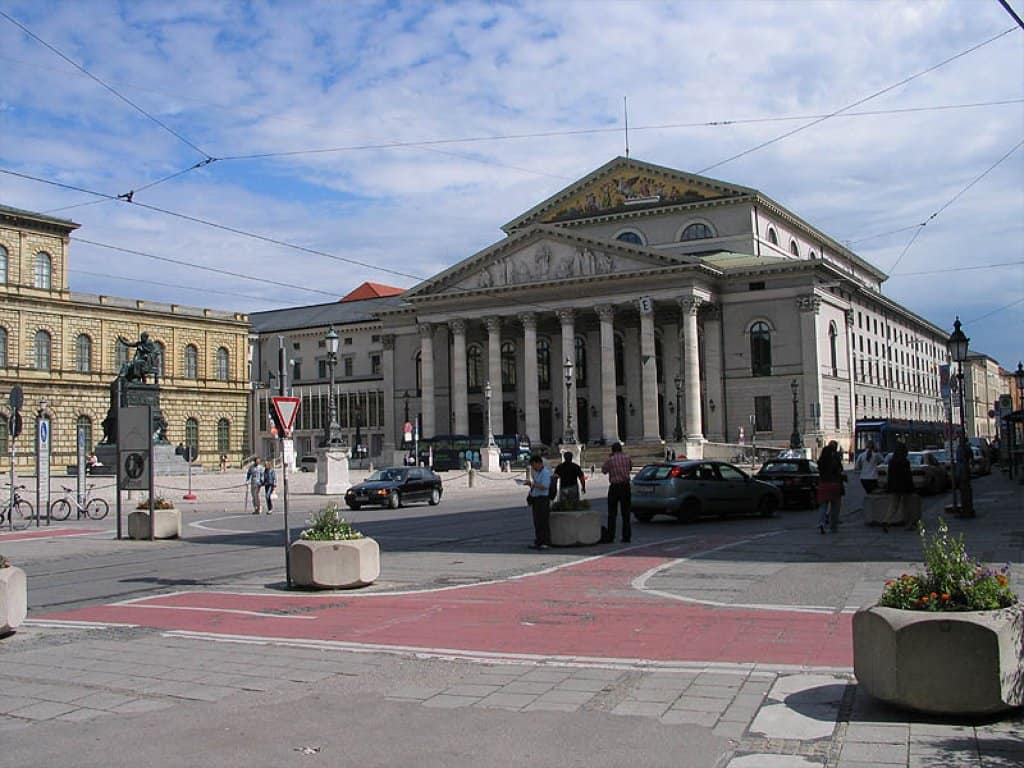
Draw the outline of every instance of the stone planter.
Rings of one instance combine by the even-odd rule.
[[[340,541],[322,541],[300,540],[293,542],[290,549],[292,581],[299,586],[330,589],[362,587],[373,583],[380,575],[380,551],[378,543],[372,537]]]
[[[155,528],[153,538],[157,539],[176,538],[181,536],[181,514],[178,509],[155,509]],[[132,539],[141,539],[148,540],[150,531],[149,510],[138,510],[129,514],[127,521],[128,536]]]
[[[18,567],[11,566],[0,569],[0,636],[7,634],[15,629],[24,621],[27,611],[27,579],[24,571]]]
[[[1024,704],[1024,671],[1022,663],[1024,628],[1024,606],[1018,605],[1004,610],[968,612],[926,612],[871,606],[860,609],[853,618],[854,671],[860,685],[872,696],[895,705],[927,713],[955,715],[989,715]]]
[[[599,542],[601,537],[601,520],[600,513],[595,510],[583,510],[567,511],[551,511],[550,516],[551,545],[558,546],[591,545]]]

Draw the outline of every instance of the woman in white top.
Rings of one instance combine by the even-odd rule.
[[[860,481],[866,493],[870,494],[877,488],[878,482],[877,468],[882,462],[882,455],[874,450],[874,442],[869,442],[866,449],[857,460],[855,467],[859,474]]]

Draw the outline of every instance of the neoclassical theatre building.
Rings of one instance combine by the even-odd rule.
[[[834,437],[850,448],[857,418],[942,420],[939,379],[948,331],[908,311],[881,293],[886,274],[760,191],[619,156],[503,226],[503,239],[371,310],[372,318],[360,316],[360,328],[379,342],[379,364],[374,370],[383,401],[377,444],[389,461],[400,443],[406,412],[420,417],[423,435],[485,433],[488,404],[494,433],[522,433],[549,447],[562,441],[571,410],[571,428],[580,443],[623,441],[628,446],[671,444],[692,457],[709,451],[713,444],[744,442],[785,447],[795,426],[809,448]],[[320,336],[327,326],[306,329]],[[567,387],[566,362],[572,363]]]

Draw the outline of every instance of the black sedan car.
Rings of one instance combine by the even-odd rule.
[[[790,505],[802,508],[812,508],[817,506],[817,491],[819,476],[818,466],[815,461],[803,458],[775,458],[765,462],[755,476],[759,480],[772,484],[780,490],[784,505]]]
[[[390,467],[377,470],[370,474],[364,482],[352,486],[345,494],[345,502],[349,508],[356,510],[365,505],[385,506],[394,509],[411,502],[426,502],[434,506],[440,502],[443,490],[441,478],[430,469],[414,467]]]

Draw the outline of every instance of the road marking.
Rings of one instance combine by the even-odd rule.
[[[297,615],[233,609],[187,606],[156,605],[134,604],[134,608],[157,610],[189,611],[245,615],[282,619],[316,620],[320,617],[309,615]]]
[[[128,623],[100,622],[69,620],[45,619],[26,619],[22,625],[26,626],[46,628],[100,628],[102,629],[114,627],[127,628],[138,628],[140,625]]]
[[[56,530],[52,529],[48,530],[33,529],[31,530],[0,532],[0,540],[6,543],[23,541],[42,540],[53,538],[80,537],[112,534],[111,530],[72,529]]]
[[[230,515],[197,521],[188,523],[189,527],[193,527],[211,532],[229,534],[250,534],[264,532],[257,530],[243,530],[224,528],[211,527],[204,524],[230,519],[250,517],[255,516],[251,513]]]

